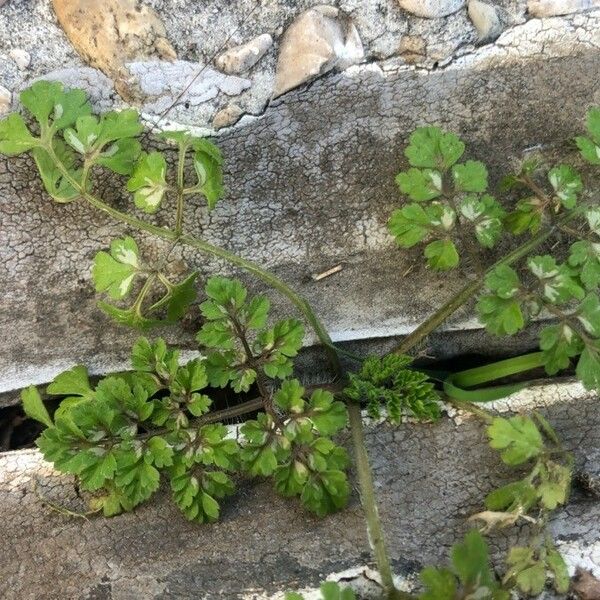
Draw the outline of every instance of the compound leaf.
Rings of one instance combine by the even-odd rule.
[[[490,440],[490,446],[495,449],[502,450],[501,457],[504,462],[509,465],[518,465],[538,455],[543,451],[544,445],[542,437],[534,422],[529,417],[519,416],[508,418],[497,417],[493,419],[491,425],[486,429]]]

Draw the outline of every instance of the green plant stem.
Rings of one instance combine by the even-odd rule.
[[[308,302],[280,279],[254,262],[239,256],[225,249],[198,238],[158,226],[123,212],[107,204],[86,190],[85,185],[75,180],[64,166],[52,148],[49,146],[45,148],[52,157],[63,175],[89,204],[119,221],[127,224],[134,228],[149,233],[166,240],[175,241],[221,258],[239,267],[256,276],[289,299],[294,306],[302,313],[327,351],[330,362],[337,376],[341,377],[343,373],[337,352],[327,331],[315,314]]]
[[[406,337],[402,341],[392,352],[399,354],[406,354],[453,314],[457,310],[472,298],[481,288],[484,284],[484,277],[469,283],[445,303],[433,314]],[[581,214],[586,207],[583,205],[558,218],[554,225],[539,233],[492,265],[486,271],[487,275],[496,268],[503,265],[511,265],[523,258],[541,245],[554,233],[558,226],[567,224]]]
[[[264,406],[262,397],[246,401],[238,405],[216,411],[211,412],[195,419],[191,419],[189,424],[190,428],[195,427],[200,427],[207,424],[214,423],[233,418],[258,411]],[[144,439],[171,432],[169,428],[160,428],[140,434],[135,439]]]
[[[177,201],[175,234],[180,235],[183,230],[184,202],[184,175],[185,159],[187,148],[186,144],[180,144],[179,148],[178,157],[177,182]]]
[[[143,285],[132,307],[134,308],[136,313],[140,315],[140,310],[143,302],[155,279],[155,275],[150,275],[146,280]]]
[[[125,213],[107,204],[87,191],[85,181],[81,183],[75,180],[59,159],[52,147],[49,145],[45,148],[52,157],[63,175],[89,204],[117,220],[166,240],[175,241],[221,258],[239,267],[256,276],[290,300],[307,320],[326,350],[333,369],[338,377],[343,377],[343,372],[337,352],[327,331],[305,299],[277,277],[250,260],[241,257],[225,249],[195,237],[157,226],[153,224]]]
[[[365,514],[367,525],[369,540],[374,553],[386,597],[390,600],[403,600],[413,597],[396,589],[393,579],[393,575],[383,533],[381,521],[378,512],[372,472],[366,447],[360,404],[352,402],[347,402],[351,434],[353,443],[358,480],[360,489],[361,501]]]

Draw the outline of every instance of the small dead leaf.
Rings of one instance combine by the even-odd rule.
[[[488,532],[496,528],[501,528],[514,525],[520,516],[519,513],[494,511],[486,510],[473,515],[467,520],[472,521],[478,520],[484,522],[483,532]]]
[[[600,580],[593,576],[591,572],[578,568],[573,579],[573,590],[579,600],[600,600]]]

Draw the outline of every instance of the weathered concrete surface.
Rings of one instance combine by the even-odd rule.
[[[348,509],[321,521],[302,512],[294,502],[278,498],[267,483],[240,481],[239,492],[225,504],[222,522],[208,527],[187,523],[164,492],[134,513],[110,519],[91,517],[89,521],[57,514],[42,503],[39,496],[77,510],[83,506],[71,478],[58,475],[32,450],[0,455],[0,573],[0,596],[7,600],[160,599],[264,598],[282,590],[314,585],[329,575],[371,562],[356,493]],[[513,477],[487,445],[481,423],[466,414],[456,414],[434,425],[368,426],[368,440],[385,526],[395,570],[405,583],[425,564],[445,562],[449,548],[470,527],[466,519],[481,508],[484,494]],[[497,405],[498,410],[540,408],[553,424],[568,448],[573,450],[578,466],[599,467],[600,415],[597,396],[584,393],[579,385],[570,383],[531,389]],[[559,547],[565,551],[571,571],[580,565],[600,576],[600,503],[575,489],[568,507],[556,513],[551,526]],[[489,541],[497,556],[508,542],[526,541],[526,527],[517,527],[508,534],[493,535]]]
[[[236,126],[223,129],[218,141],[225,154],[227,196],[208,218],[204,206],[190,205],[185,215],[191,231],[270,267],[310,299],[337,341],[405,334],[462,283],[461,277],[435,276],[420,267],[419,251],[399,251],[384,227],[390,212],[401,203],[393,179],[403,165],[402,153],[409,131],[422,123],[436,123],[459,132],[469,143],[469,155],[489,162],[494,184],[523,149],[539,145],[564,155],[565,143],[579,130],[587,107],[598,101],[598,73],[600,66],[600,10],[564,17],[528,21],[507,31],[494,43],[455,59],[443,69],[408,68],[400,58],[369,62],[322,78],[271,103],[259,117],[244,117]],[[57,372],[82,361],[96,373],[124,366],[134,334],[112,326],[97,308],[90,280],[91,261],[96,251],[127,230],[83,205],[58,206],[45,197],[30,159],[0,159],[0,328],[4,339],[0,352],[0,391],[50,380]],[[97,104],[106,107],[117,102],[108,80],[65,51],[58,62],[67,68],[49,75],[90,88]],[[205,274],[219,270],[231,272],[225,264],[182,249],[172,255]],[[192,349],[197,320],[190,319],[185,336],[177,335],[175,340]],[[56,36],[43,5],[33,17],[47,23],[38,36]],[[309,276],[341,263],[342,272],[316,283]],[[112,192],[118,184],[111,181],[104,196],[129,209],[128,200]],[[144,251],[156,256],[161,247],[147,237],[137,236]],[[452,328],[475,328],[478,324],[462,314],[451,323]],[[44,56],[32,51],[32,75],[42,75]],[[194,121],[180,105],[177,118],[185,125]],[[279,314],[290,312],[290,307],[278,298],[274,305]],[[10,2],[0,13],[0,29],[5,26]],[[57,67],[57,57],[49,56],[47,66]],[[167,225],[168,214],[156,221]],[[168,15],[162,15],[169,31]]]

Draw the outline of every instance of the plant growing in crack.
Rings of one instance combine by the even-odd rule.
[[[248,299],[246,289],[236,280],[213,276],[205,284],[206,301],[199,306],[205,322],[197,337],[204,356],[181,365],[178,353],[160,340],[139,339],[132,351],[133,372],[106,377],[93,388],[83,366],[59,375],[46,392],[66,397],[51,417],[36,389],[30,387],[22,394],[26,411],[47,426],[37,445],[58,469],[78,476],[84,489],[96,492],[95,507],[109,515],[133,508],[156,492],[162,472],[170,479],[174,500],[190,520],[212,521],[219,517],[221,499],[232,493],[234,472],[273,478],[277,491],[285,496],[298,496],[305,507],[320,516],[344,507],[349,495],[346,451],[331,438],[349,423],[359,485],[368,531],[386,598],[413,597],[396,589],[378,512],[361,417],[361,403],[366,402],[371,415],[397,423],[406,415],[429,421],[439,418],[441,393],[486,420],[492,447],[502,450],[503,461],[517,468],[531,461],[531,471],[520,480],[491,493],[478,517],[487,528],[533,520],[536,530],[530,546],[510,549],[505,579],[498,582],[489,569],[486,542],[474,531],[452,552],[453,569],[427,569],[423,572],[424,598],[505,598],[509,585],[531,595],[544,586],[549,572],[559,593],[568,584],[562,559],[545,533],[548,512],[567,501],[572,465],[550,425],[541,417],[495,418],[472,403],[500,398],[517,389],[514,385],[475,390],[464,389],[541,366],[553,375],[577,359],[577,374],[587,388],[600,389],[600,211],[585,194],[581,177],[570,165],[550,169],[544,186],[538,176],[540,165],[527,160],[517,174],[505,179],[504,188],[524,192],[512,211],[508,211],[488,192],[487,167],[477,160],[460,161],[466,149],[460,138],[434,127],[419,128],[411,137],[405,153],[411,167],[397,176],[398,187],[412,201],[393,213],[388,226],[401,247],[408,248],[422,243],[429,267],[438,271],[458,268],[463,250],[474,271],[467,285],[403,340],[390,356],[368,358],[357,372],[347,375],[328,333],[306,299],[261,266],[185,232],[185,202],[201,195],[211,211],[222,194],[222,156],[211,142],[178,131],[160,134],[177,152],[176,172],[171,180],[163,151],[143,152],[138,137],[143,128],[134,109],[94,116],[82,90],[66,90],[58,83],[38,82],[22,93],[21,100],[36,121],[30,125],[17,113],[0,121],[0,153],[11,155],[32,152],[46,190],[56,202],[85,202],[133,229],[170,242],[168,252],[156,265],[144,260],[133,237],[118,238],[95,256],[92,274],[96,289],[121,305],[102,301],[99,307],[117,322],[145,330],[180,319],[195,300],[197,272],[175,281],[167,268],[170,251],[179,245],[217,256],[255,276],[287,298],[313,330],[327,352],[336,380],[335,393],[318,387],[309,394],[293,376],[293,359],[303,343],[303,322],[291,318],[268,326],[269,300],[263,296]],[[481,321],[493,335],[514,335],[533,319],[549,315],[556,320],[541,333],[540,352],[449,376],[438,392],[426,375],[414,370],[407,353],[484,288],[476,307]],[[176,200],[173,227],[162,227],[104,202],[97,174],[103,170],[128,177],[126,187],[139,211],[154,215],[169,196]],[[211,411],[207,385],[247,392],[255,385],[259,397],[224,411]],[[589,136],[576,139],[584,160],[600,165],[600,110],[591,110],[587,122]],[[534,254],[556,234],[577,239],[561,262],[554,256]],[[486,267],[479,246],[486,252],[507,237],[528,236]],[[222,419],[259,412],[240,427],[240,441],[232,438]],[[193,183],[185,180],[190,162],[195,172]]]

